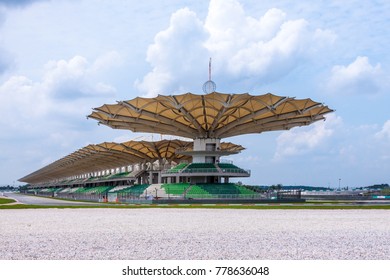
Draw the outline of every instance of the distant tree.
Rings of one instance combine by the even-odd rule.
[[[283,186],[282,184],[278,184],[276,185],[272,185],[270,186],[270,190],[280,190],[284,187]]]
[[[385,187],[387,188],[383,188],[381,191],[381,195],[390,195],[390,187]]]

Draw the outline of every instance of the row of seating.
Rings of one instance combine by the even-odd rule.
[[[256,194],[256,192],[243,186],[235,185],[234,183],[224,184],[203,184],[191,185],[188,183],[176,183],[174,184],[164,184],[161,186],[164,190],[166,194],[175,195],[187,195],[188,197],[200,195],[208,196],[219,195],[249,195]],[[108,192],[121,194],[140,195],[151,185],[147,184],[139,184],[141,185],[115,187],[111,186],[84,187],[72,188],[48,188],[37,190],[42,193],[57,193],[60,195],[76,194],[87,195],[99,195],[108,193]]]
[[[203,184],[191,185],[188,183],[178,183],[176,184],[163,184],[162,186],[167,194],[178,195],[182,195],[186,194],[189,198],[192,195],[250,195],[257,193],[243,186],[236,185],[232,183],[228,184]]]
[[[188,183],[178,183],[174,184],[164,184],[161,186],[165,191],[168,194],[176,195],[180,195],[184,194],[185,190],[189,188],[190,184]]]
[[[139,184],[141,185],[137,185],[131,186],[129,187],[118,191],[118,194],[130,194],[139,195],[143,193],[150,185],[151,184]]]
[[[181,163],[177,165],[168,170],[168,173],[177,173],[181,171],[183,169],[189,164],[186,163]]]
[[[187,169],[191,169],[206,168],[215,168],[215,165],[212,163],[191,163],[187,168]]]
[[[233,164],[229,163],[215,163],[217,164],[209,163],[189,163],[191,164],[182,163],[180,164],[168,170],[168,173],[180,173],[178,172],[187,173],[197,173],[201,172],[206,173],[219,172],[218,167],[224,172],[245,173],[247,172]]]
[[[29,192],[32,193],[37,192],[42,194],[49,193],[56,193],[65,195],[68,194],[102,194],[110,192],[125,193],[142,193],[146,188],[150,186],[149,184],[141,184],[143,185],[125,186],[108,186],[84,187],[78,187],[56,188],[48,188],[34,189],[30,189]]]
[[[216,164],[210,163],[190,163],[184,171],[183,169],[183,173],[191,173],[206,172],[204,173],[218,172],[218,170],[215,165]]]
[[[131,173],[129,172],[120,172],[122,173],[118,173],[110,175],[107,179],[111,179],[120,178],[128,177]]]
[[[229,163],[218,163],[218,166],[222,169],[235,169],[240,168],[235,165],[230,163]]]
[[[122,178],[129,177],[131,176],[131,172],[122,172],[120,173],[110,174],[102,176],[93,177],[89,177],[87,180],[88,182],[99,181],[107,180],[111,179]]]
[[[63,189],[58,192],[62,194],[73,193],[79,190],[81,188],[79,187],[73,188],[70,187]]]
[[[42,188],[44,189],[39,189],[39,193],[52,193],[57,192],[61,189],[59,188]]]
[[[111,186],[97,186],[99,187],[80,188],[73,193],[82,194],[102,194],[107,192],[114,187]]]
[[[202,185],[196,185],[191,187],[187,194],[213,194],[217,195],[224,194],[231,194],[242,195],[255,194],[255,192],[244,187],[233,184],[204,184]]]

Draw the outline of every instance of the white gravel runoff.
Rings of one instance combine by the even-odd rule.
[[[293,260],[390,260],[390,212],[386,210],[279,210],[213,209],[154,209],[42,209],[20,210],[0,210],[0,260],[174,260],[178,259],[191,260],[228,260],[232,259]]]

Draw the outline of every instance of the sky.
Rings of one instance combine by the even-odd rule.
[[[86,118],[95,107],[141,96],[169,95],[190,92],[202,94],[202,84],[208,80],[208,62],[212,57],[212,80],[217,84],[217,91],[227,93],[273,94],[299,98],[310,98],[331,107],[336,112],[326,115],[326,120],[307,126],[284,131],[245,135],[223,139],[244,146],[246,150],[237,155],[226,157],[240,167],[251,170],[251,177],[240,180],[245,184],[268,185],[274,184],[336,187],[357,187],[390,182],[390,56],[388,50],[390,43],[390,2],[386,0],[309,0],[295,1],[273,0],[165,0],[134,1],[130,0],[30,0],[10,1],[0,0],[0,185],[19,185],[18,179],[89,144],[96,144],[107,141],[123,141],[136,139],[159,140],[161,136],[141,134],[97,125],[96,121]]]

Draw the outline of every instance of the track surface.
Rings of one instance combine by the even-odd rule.
[[[245,209],[180,209],[154,208],[120,209],[97,208],[95,209],[34,209],[0,210],[0,260],[16,259],[71,260],[80,259],[103,260],[141,260],[145,259],[164,260],[186,259],[191,260],[204,259],[208,260],[263,259],[316,259],[339,260],[345,259],[366,260],[390,259],[390,216],[388,210],[271,210],[264,211]]]
[[[97,205],[101,205],[101,203],[85,202],[71,201],[55,199],[50,198],[42,197],[27,195],[16,193],[5,193],[5,195],[9,198],[15,199],[18,202],[24,204],[34,205],[55,206],[72,206]]]
[[[16,193],[5,193],[6,197],[14,199],[19,203],[31,205],[56,206],[91,206],[95,205],[97,206],[108,205],[107,203],[89,202],[72,201],[42,197],[27,195]],[[298,204],[286,203],[277,204],[271,203],[267,203],[262,204],[260,203],[252,204],[250,205],[263,206],[276,206],[280,205],[285,206],[291,205],[292,206],[296,205],[313,207],[318,206],[360,206],[383,205],[390,205],[390,200],[364,200],[360,201],[329,201],[321,203],[302,203]],[[211,206],[217,204],[209,204],[206,202],[203,204],[197,204],[202,205]],[[228,204],[231,205],[243,205],[241,204]],[[111,207],[116,205],[114,204],[110,204]],[[174,199],[171,203],[174,204]],[[126,205],[125,203],[120,205]]]

